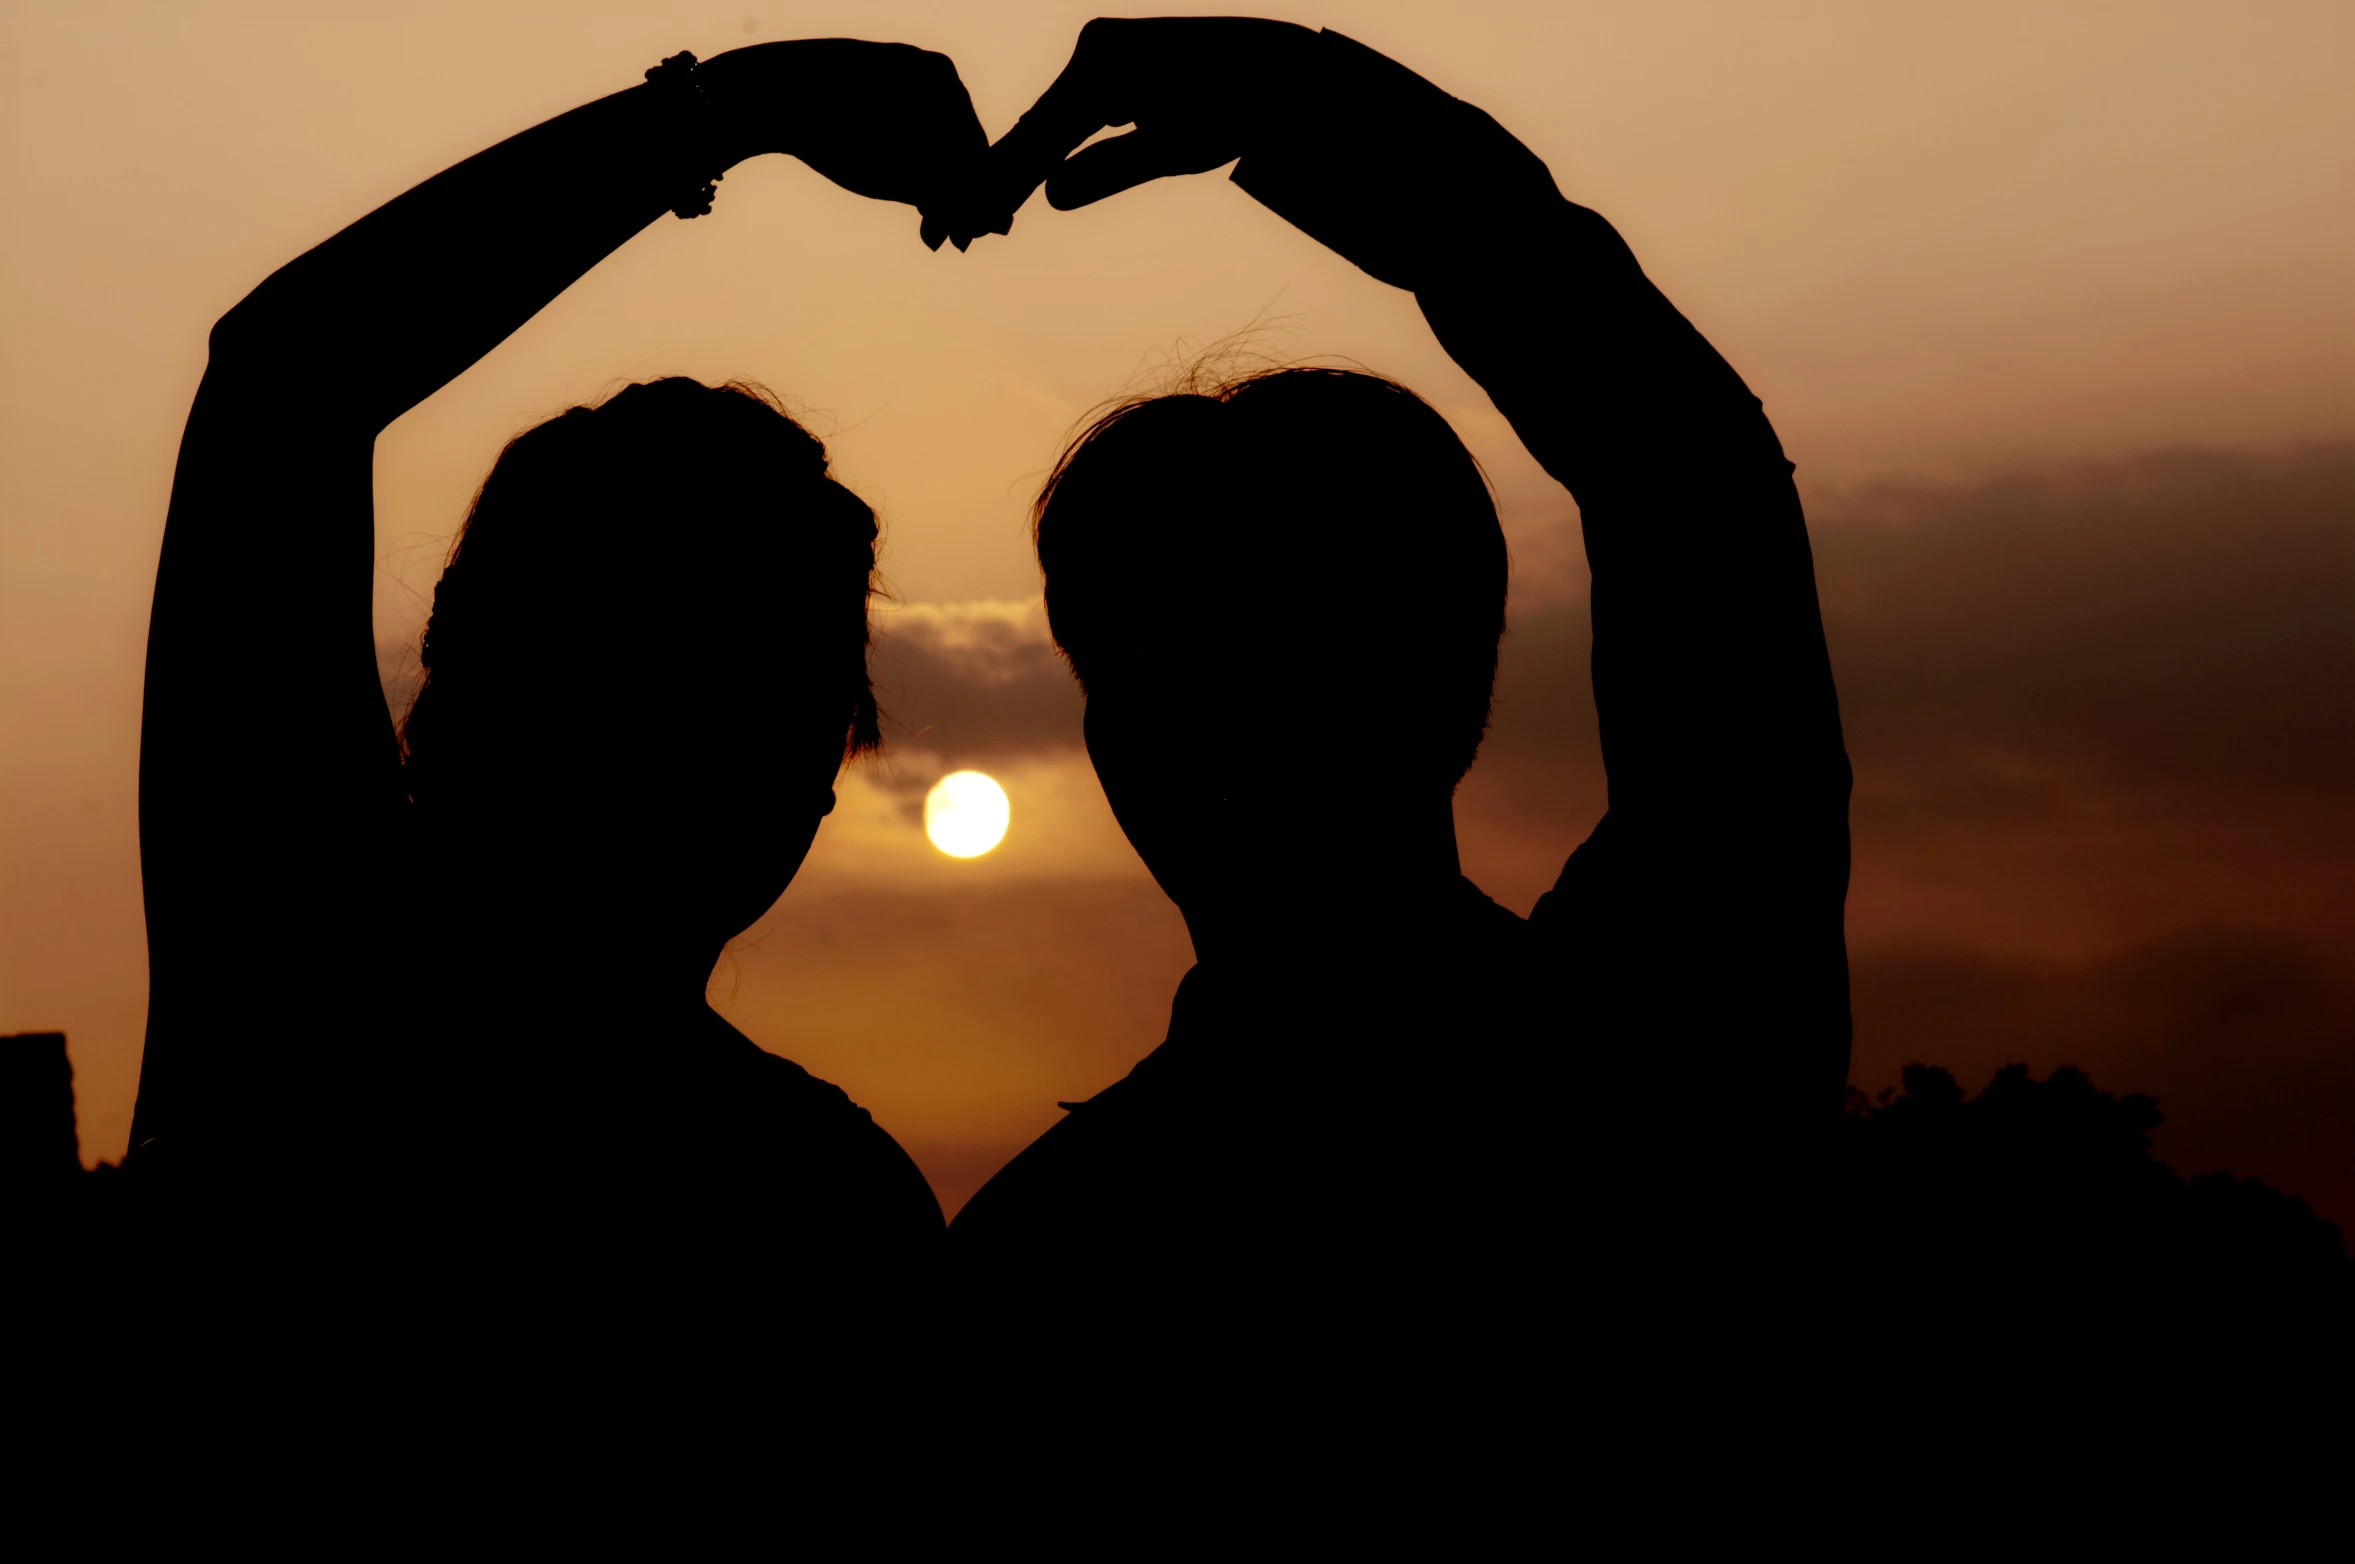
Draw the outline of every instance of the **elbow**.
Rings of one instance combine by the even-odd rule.
[[[254,367],[267,356],[265,348],[277,334],[269,327],[267,302],[263,297],[267,284],[248,295],[216,321],[208,335],[208,370],[217,373],[233,373]]]
[[[274,373],[296,369],[314,333],[307,329],[301,311],[292,309],[277,275],[257,286],[215,322],[208,337],[208,365],[211,370],[233,374]]]
[[[219,410],[237,408],[240,419],[266,415],[281,432],[299,428],[321,437],[364,433],[371,438],[381,431],[382,422],[370,422],[375,410],[349,395],[318,396],[311,389],[334,379],[323,360],[320,334],[309,320],[267,296],[266,284],[219,318],[211,329],[199,400]]]
[[[254,333],[264,294],[269,284],[265,281],[242,298],[215,322],[208,336],[208,350],[211,358],[215,363],[234,362],[245,343]]]

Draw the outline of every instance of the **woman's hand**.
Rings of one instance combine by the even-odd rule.
[[[959,241],[984,232],[1007,233],[1013,213],[1043,181],[1050,204],[1062,211],[1086,205],[1157,177],[1210,171],[1245,154],[1306,63],[1317,34],[1307,27],[1250,17],[1095,19],[1082,29],[1071,61],[1017,125],[992,148],[969,200],[955,215]],[[1071,154],[1101,129],[1125,124],[1136,128]]]
[[[865,197],[914,205],[924,214],[924,241],[934,249],[948,233],[947,213],[968,187],[989,144],[954,65],[946,56],[907,45],[844,39],[782,41],[729,51],[698,67],[701,80],[725,119],[732,158],[779,151],[795,156],[839,186]]]

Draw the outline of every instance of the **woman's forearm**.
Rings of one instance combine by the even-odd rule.
[[[719,167],[699,167],[701,147],[723,156],[717,136],[706,141],[687,95],[650,84],[607,96],[511,137],[411,189],[276,271],[221,320],[212,336],[213,365],[238,380],[336,389],[311,411],[359,423],[371,435],[456,377]]]

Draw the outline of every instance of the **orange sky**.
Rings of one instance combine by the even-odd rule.
[[[2355,1122],[2349,642],[2355,417],[2354,13],[2341,3],[2193,5],[1332,4],[1287,14],[1350,32],[1491,111],[1547,159],[1566,193],[1601,210],[1766,401],[1808,494],[1858,776],[1859,1080],[1924,1056],[1981,1077],[2006,1057],[2085,1063],[2101,1084],[2161,1091],[2177,1160],[2268,1176],[2355,1221],[2355,1171],[2325,1143]],[[885,672],[907,743],[851,782],[800,883],[723,966],[715,993],[752,1037],[842,1084],[913,1150],[952,1206],[1011,1151],[1152,1046],[1187,954],[1182,927],[1118,836],[1075,743],[1077,702],[1042,643],[1023,509],[1075,416],[1177,354],[1252,327],[1264,353],[1348,356],[1408,381],[1450,415],[1497,481],[1518,558],[1497,733],[1462,798],[1467,869],[1524,910],[1601,806],[1580,653],[1583,582],[1570,505],[1430,340],[1409,298],[1360,275],[1215,178],[1165,183],[1077,215],[1028,208],[1012,235],[962,256],[924,252],[910,211],[860,202],[780,158],[731,174],[711,219],[658,224],[378,443],[379,636],[396,691],[448,533],[506,437],[619,381],[667,373],[760,379],[813,415],[844,475],[886,518],[896,610]],[[660,55],[805,34],[904,38],[954,55],[993,136],[1052,78],[1090,6],[490,3],[8,6],[0,26],[0,1028],[71,1034],[86,1158],[122,1153],[145,1003],[134,806],[140,656],[171,465],[211,322],[274,266],[436,169],[542,117],[627,84]],[[926,847],[909,805],[933,775],[970,762],[1001,777],[1016,811],[1005,847],[964,863]],[[273,654],[221,604],[220,682]],[[626,601],[581,604],[589,636]]]

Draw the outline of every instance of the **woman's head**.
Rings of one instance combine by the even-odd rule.
[[[697,938],[725,939],[758,917],[792,877],[824,813],[841,760],[876,745],[877,714],[866,662],[877,528],[872,511],[828,476],[825,448],[758,389],[673,378],[630,386],[595,407],[576,407],[515,439],[500,456],[463,525],[437,591],[422,655],[426,677],[402,729],[411,797],[439,841],[497,871],[514,870],[564,896],[588,887]]]
[[[1197,392],[1133,400],[1100,417],[1077,437],[1049,478],[1033,513],[1050,626],[1087,692],[1090,754],[1130,840],[1181,904],[1227,860],[1281,874],[1285,861],[1364,850],[1350,839],[1396,808],[1443,808],[1485,733],[1504,620],[1508,558],[1493,499],[1476,462],[1442,417],[1404,387],[1375,375],[1335,369],[1282,369]]]

